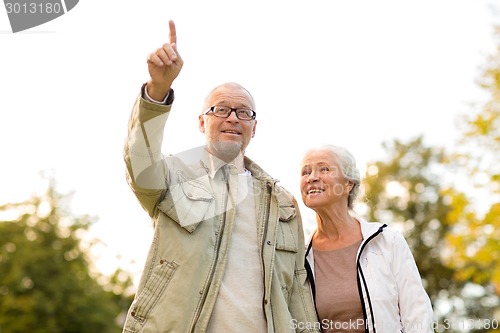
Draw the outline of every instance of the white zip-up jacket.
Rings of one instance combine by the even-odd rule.
[[[392,333],[397,332],[412,333],[433,332],[433,312],[430,300],[423,286],[419,272],[409,246],[401,233],[378,222],[368,222],[356,216],[356,218],[360,224],[363,240],[357,254],[357,283],[363,309],[366,332]],[[309,237],[306,249],[306,265],[314,294],[315,294],[314,271],[314,257],[312,247],[312,237],[315,231]]]

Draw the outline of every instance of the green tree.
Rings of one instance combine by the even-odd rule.
[[[452,226],[447,236],[448,245],[453,254],[453,259],[448,261],[448,266],[456,270],[455,279],[462,281],[470,281],[483,287],[483,292],[479,294],[485,307],[496,309],[489,318],[483,314],[483,318],[500,321],[500,201],[500,45],[495,53],[489,58],[478,82],[481,87],[489,94],[489,100],[481,107],[479,112],[473,112],[471,116],[465,116],[460,129],[463,135],[458,145],[458,149],[452,161],[455,166],[460,168],[462,176],[462,181],[468,189],[469,195],[451,196],[453,209]],[[500,332],[499,328],[484,331],[495,332]],[[497,37],[500,37],[500,28],[497,28]]]
[[[370,163],[367,168],[366,192],[369,218],[395,225],[402,230],[412,250],[439,320],[453,324],[445,332],[499,332],[500,312],[500,88],[500,46],[495,54],[490,57],[479,81],[480,86],[488,92],[490,97],[479,112],[464,117],[460,130],[463,135],[454,151],[446,152],[440,148],[424,146],[422,136],[406,144],[396,140],[392,143],[384,145],[388,156],[386,160]],[[444,331],[443,326],[437,331]]]
[[[93,269],[87,254],[91,244],[85,248],[81,240],[93,221],[88,216],[74,217],[64,209],[65,201],[70,197],[57,194],[51,181],[46,194],[39,196],[35,196],[24,202],[0,206],[0,216],[14,217],[0,220],[0,332],[18,333],[50,333],[117,332],[120,328],[119,316],[130,304],[131,300],[123,295],[124,290],[131,285],[131,277],[120,270],[106,280],[109,285],[102,285],[96,281],[103,276]]]
[[[480,86],[489,93],[490,98],[484,105],[481,111],[465,118],[461,128],[463,135],[460,145],[460,151],[456,155],[455,163],[461,167],[467,175],[467,183],[480,200],[476,199],[473,203],[482,208],[458,217],[453,231],[449,236],[450,245],[455,250],[457,260],[451,264],[460,270],[459,279],[471,279],[482,285],[493,284],[496,290],[496,294],[500,296],[500,151],[500,45],[496,53],[490,57],[479,81]],[[497,34],[500,38],[500,27]]]
[[[437,304],[442,300],[459,296],[464,284],[454,281],[455,271],[443,262],[443,254],[447,253],[447,247],[446,236],[450,228],[449,217],[452,210],[448,196],[454,193],[449,188],[444,196],[443,177],[444,170],[441,166],[447,160],[442,148],[425,147],[422,136],[407,143],[396,141],[383,145],[388,154],[387,160],[368,163],[364,184],[368,210],[368,219],[380,221],[398,229],[403,233],[411,249],[423,279],[424,285],[433,303]],[[437,312],[439,319],[443,319],[450,313],[441,313]]]
[[[388,151],[390,157],[388,161],[377,161],[368,165],[365,185],[366,197],[368,201],[370,219],[384,222],[401,230],[404,234],[418,264],[428,290],[436,291],[449,286],[448,281],[452,278],[453,271],[441,264],[441,256],[442,250],[445,245],[445,236],[448,230],[447,216],[451,208],[441,193],[440,177],[436,173],[435,167],[443,163],[444,158],[443,149],[424,147],[422,136],[406,144],[396,140],[391,144],[384,144],[384,148]]]
[[[454,235],[458,221],[467,221],[468,225],[477,221],[473,206],[466,195],[453,187],[458,166],[449,163],[449,158],[442,148],[424,146],[422,136],[405,143],[396,140],[389,144],[383,144],[389,156],[386,160],[369,163],[365,183],[369,219],[384,222],[401,230],[406,237],[420,271],[426,289],[433,303],[436,316],[436,323],[441,324],[436,331],[457,332],[465,331],[461,327],[471,328],[472,319],[476,321],[471,332],[485,332],[489,330],[480,328],[480,322],[485,319],[494,320],[494,312],[498,304],[491,300],[496,296],[488,284],[464,277],[464,270],[459,269],[455,264],[459,258],[456,247],[450,244],[450,235]]]

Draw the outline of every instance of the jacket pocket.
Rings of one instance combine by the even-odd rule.
[[[386,301],[397,302],[398,293],[394,275],[391,269],[391,263],[387,260],[388,256],[379,251],[368,249],[366,255],[362,260],[361,265],[367,281],[369,294],[372,299],[378,301]]]
[[[179,171],[177,175],[178,182],[171,186],[164,199],[158,206],[159,210],[166,214],[175,221],[182,227],[191,233],[195,230],[199,223],[208,217],[210,209],[213,208],[214,196],[207,186],[208,180],[204,182],[202,178],[198,179],[188,179]]]
[[[280,206],[279,209],[279,221],[282,222],[287,222],[296,217],[296,209],[291,202],[290,204],[289,204],[284,206]]]
[[[297,228],[297,223],[296,219],[297,213],[292,197],[285,190],[277,188],[275,192],[278,205],[278,222],[276,238],[276,250],[287,251],[296,253],[298,251]]]
[[[278,213],[279,215],[279,221],[284,222],[292,221],[291,220],[297,216],[296,208],[294,202],[293,196],[285,190],[279,186],[274,187],[274,194],[279,207]]]
[[[286,251],[290,252],[297,253],[298,249],[298,242],[296,238],[296,231],[292,227],[296,224],[292,223],[287,223],[279,222],[278,224],[276,238],[276,250]]]
[[[164,259],[161,259],[158,265],[154,269],[151,275],[140,294],[134,302],[130,315],[140,322],[144,322],[147,318],[150,312],[156,304],[172,278],[179,265],[173,261],[168,261]]]
[[[294,276],[297,258],[298,247],[297,236],[292,227],[296,223],[290,222],[279,222],[276,231],[275,253],[274,264],[274,269],[277,274],[277,279],[280,284],[284,299],[289,304],[294,281]]]

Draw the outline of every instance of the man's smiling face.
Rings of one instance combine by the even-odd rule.
[[[256,120],[242,120],[238,119],[234,111],[226,118],[216,117],[210,114],[199,116],[199,128],[204,133],[206,138],[208,151],[213,155],[225,161],[232,161],[239,153],[243,154],[251,139],[255,133],[256,125]],[[254,109],[253,100],[246,90],[241,87],[229,85],[224,85],[215,90],[210,97],[209,105],[226,106],[232,108],[237,108]]]

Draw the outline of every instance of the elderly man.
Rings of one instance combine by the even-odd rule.
[[[164,127],[174,100],[174,92],[170,87],[184,64],[177,50],[175,24],[170,20],[170,41],[148,56],[149,81],[144,85],[132,111],[124,154],[129,185],[143,207],[151,216],[154,226],[154,236],[135,298],[128,312],[123,332],[320,332],[304,265],[304,239],[302,225],[295,199],[258,166],[243,154],[255,132],[257,123],[254,100],[250,93],[239,84],[227,83],[213,89],[206,98],[202,113],[199,117],[199,128],[206,138],[206,146],[194,149],[172,156],[162,156],[161,149]]]

